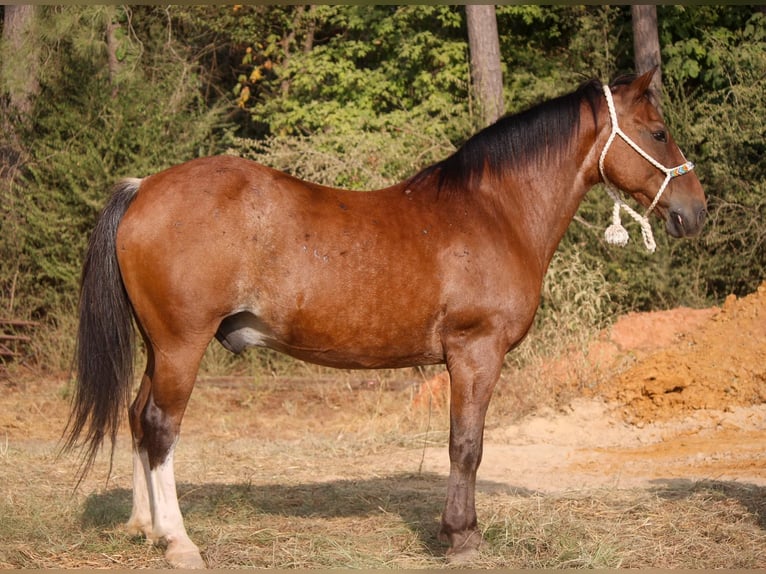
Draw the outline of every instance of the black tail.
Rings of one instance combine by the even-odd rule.
[[[77,383],[72,402],[72,409],[65,432],[64,451],[80,446],[84,447],[81,479],[91,467],[107,433],[111,439],[113,453],[117,431],[129,400],[132,384],[135,341],[132,308],[126,293],[118,265],[116,246],[117,229],[140,184],[140,180],[133,179],[120,182],[113,190],[113,194],[100,215],[96,226],[89,240],[82,273],[79,306],[79,322],[76,351]]]

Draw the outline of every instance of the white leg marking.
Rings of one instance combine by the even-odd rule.
[[[149,470],[148,458],[145,451],[139,451],[138,447],[134,445],[133,452],[133,502],[131,515],[126,525],[128,530],[132,534],[144,534],[149,540],[153,541],[152,524],[152,517],[147,482],[146,478]]]
[[[163,541],[168,545],[164,556],[172,566],[180,568],[204,568],[205,566],[197,547],[190,539],[185,529],[177,497],[173,460],[174,460],[175,442],[170,449],[164,462],[155,468],[149,471],[148,456],[145,451],[141,451],[141,458],[145,460],[146,477],[152,513],[152,533],[156,542]]]

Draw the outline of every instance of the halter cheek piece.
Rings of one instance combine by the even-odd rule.
[[[668,168],[662,165],[643,150],[626,134],[619,128],[611,90],[608,85],[604,85],[603,90],[607,101],[612,129],[606,144],[599,158],[599,170],[607,191],[614,202],[614,206],[611,225],[605,230],[605,238],[608,243],[624,246],[628,242],[629,236],[620,219],[620,210],[623,209],[640,224],[643,239],[646,249],[650,252],[655,252],[656,246],[648,217],[657,204],[671,179],[688,173],[694,168],[694,164],[688,161],[674,168]],[[628,145],[660,171],[666,174],[665,178],[653,200],[643,216],[638,213],[623,201],[618,191],[607,178],[604,168],[604,161],[607,153],[616,136],[620,136]]]

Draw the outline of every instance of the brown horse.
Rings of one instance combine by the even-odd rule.
[[[565,95],[501,120],[475,135],[450,157],[389,188],[362,193],[316,185],[243,159],[228,156],[197,159],[148,177],[120,182],[102,213],[90,241],[83,270],[78,338],[78,383],[68,430],[67,448],[86,442],[84,470],[88,470],[107,433],[113,442],[133,384],[134,319],[147,348],[147,364],[136,398],[128,410],[134,453],[133,507],[128,527],[166,545],[166,559],[176,567],[204,567],[199,550],[188,537],[178,505],[173,467],[174,448],[203,353],[214,336],[235,354],[250,346],[270,347],[306,361],[342,368],[381,368],[446,363],[451,382],[449,455],[451,463],[440,533],[454,559],[473,556],[481,540],[474,501],[476,474],[481,460],[485,414],[506,353],[524,339],[538,307],[544,273],[585,192],[605,179],[663,217],[670,236],[696,236],[706,215],[706,201],[700,183],[669,134],[648,92],[652,73],[615,81],[609,88],[594,80]],[[657,166],[678,167],[671,182]],[[613,137],[616,120],[630,141]],[[652,205],[661,188],[666,193]]]

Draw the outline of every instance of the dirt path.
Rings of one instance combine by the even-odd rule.
[[[488,415],[484,456],[477,486],[477,506],[489,539],[483,558],[489,568],[576,565],[592,567],[763,567],[766,466],[766,284],[749,297],[729,299],[721,308],[626,315],[582,352],[545,364],[545,375],[557,397],[577,397],[548,403],[562,406],[518,419],[517,396],[498,394]],[[176,456],[176,475],[188,524],[211,567],[443,567],[443,548],[435,537],[449,466],[447,458],[448,419],[444,397],[446,376],[426,386],[414,371],[401,371],[393,378],[358,371],[311,375],[302,380],[202,379],[192,394]],[[0,484],[0,567],[165,567],[161,552],[129,537],[121,525],[129,515],[132,466],[128,429],[120,430],[110,483],[103,484],[110,467],[108,447],[73,497],[77,458],[56,459],[56,447],[69,412],[65,378],[29,375],[0,383]],[[418,390],[434,392],[431,408],[424,409]]]
[[[728,411],[701,411],[683,418],[637,426],[628,424],[605,403],[592,399],[577,399],[565,413],[540,413],[511,426],[488,429],[480,477],[483,481],[513,489],[549,492],[607,487],[614,488],[646,487],[673,480],[697,481],[702,480],[735,481],[766,486],[766,405],[734,408]],[[433,447],[425,451],[424,470],[447,475],[449,466],[446,449]]]

